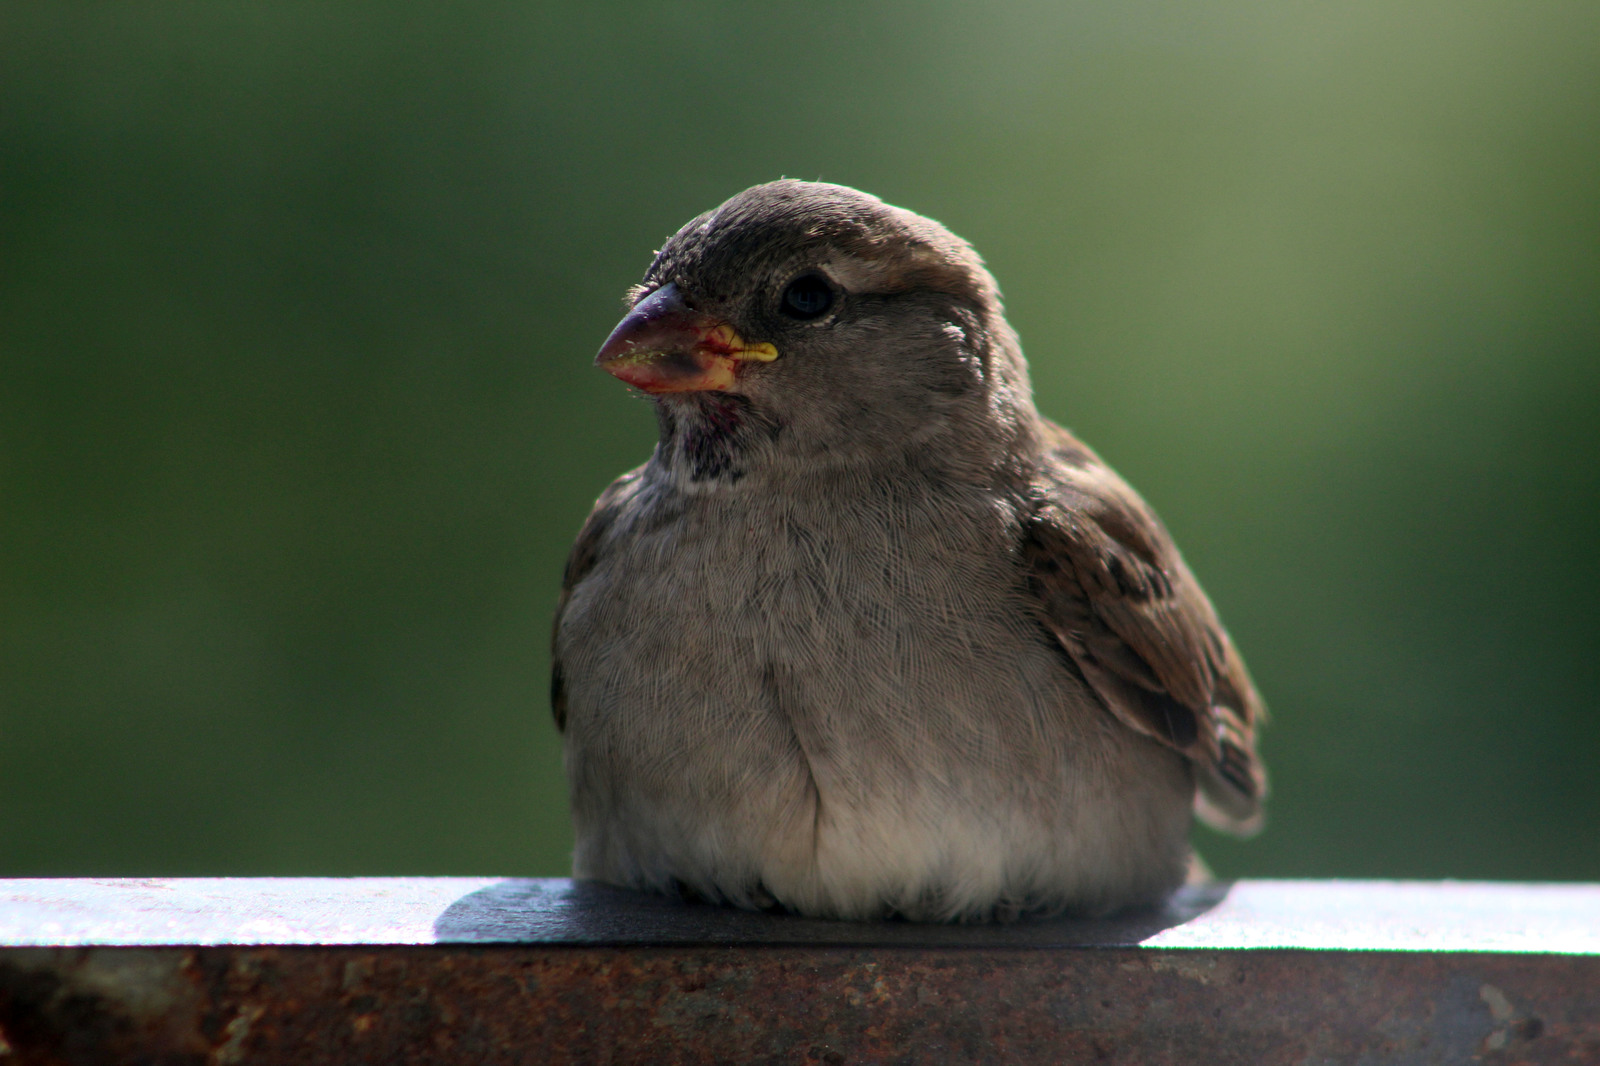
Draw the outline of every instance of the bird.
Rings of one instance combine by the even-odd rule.
[[[1267,779],[1255,745],[1265,708],[1239,654],[1159,518],[1090,448],[1037,412],[1019,339],[1006,320],[996,282],[973,247],[937,222],[846,186],[786,179],[755,185],[687,223],[659,249],[595,363],[651,400],[660,434],[650,458],[602,491],[565,564],[554,629],[550,695],[568,780],[576,878],[737,907],[853,921],[979,922],[1042,915],[1101,916],[1160,905],[1187,877],[1193,819],[1242,836],[1259,828]]]

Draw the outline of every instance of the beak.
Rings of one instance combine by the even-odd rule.
[[[772,362],[779,355],[771,343],[748,344],[726,321],[690,309],[674,282],[655,290],[631,310],[609,335],[594,363],[628,384],[653,394],[730,389],[742,365],[747,362]]]

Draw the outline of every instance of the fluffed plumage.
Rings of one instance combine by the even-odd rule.
[[[556,620],[552,695],[570,782],[579,878],[839,918],[979,919],[1037,911],[1100,913],[1160,901],[1185,878],[1191,810],[1213,825],[1242,834],[1258,826],[1266,779],[1254,747],[1263,707],[1238,654],[1158,518],[1093,452],[1036,412],[1020,348],[981,259],[940,224],[841,186],[782,180],[750,189],[684,226],[657,255],[598,362],[653,395],[661,436],[653,457],[604,491],[570,554]]]

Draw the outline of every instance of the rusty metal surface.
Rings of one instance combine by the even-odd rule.
[[[970,927],[824,922],[739,912],[570,882],[493,879],[0,880],[0,1066],[74,1063],[227,1064],[244,1063],[930,1063],[953,1062],[1296,1063],[1600,1063],[1600,886],[1351,882],[1239,882],[1183,891],[1165,910],[1100,922],[1057,920]]]
[[[433,946],[14,949],[0,954],[0,1022],[10,1063],[288,1064],[413,1063],[817,1063],[1072,1062],[1217,1064],[1400,1063],[1600,1063],[1600,957],[1284,951],[982,948]]]
[[[849,946],[1068,947],[1072,946],[1233,949],[1286,948],[1600,954],[1600,885],[1349,881],[1246,881],[1184,890],[1162,911],[1103,921],[1052,920],[970,927],[816,921],[692,904],[559,879],[432,878],[0,880],[0,946],[120,946],[515,943],[530,944],[799,944]]]

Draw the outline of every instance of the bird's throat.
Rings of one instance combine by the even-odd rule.
[[[692,482],[737,481],[747,473],[755,449],[776,439],[782,426],[743,395],[721,392],[696,392],[661,396],[656,401],[660,434],[656,457],[674,473]]]

